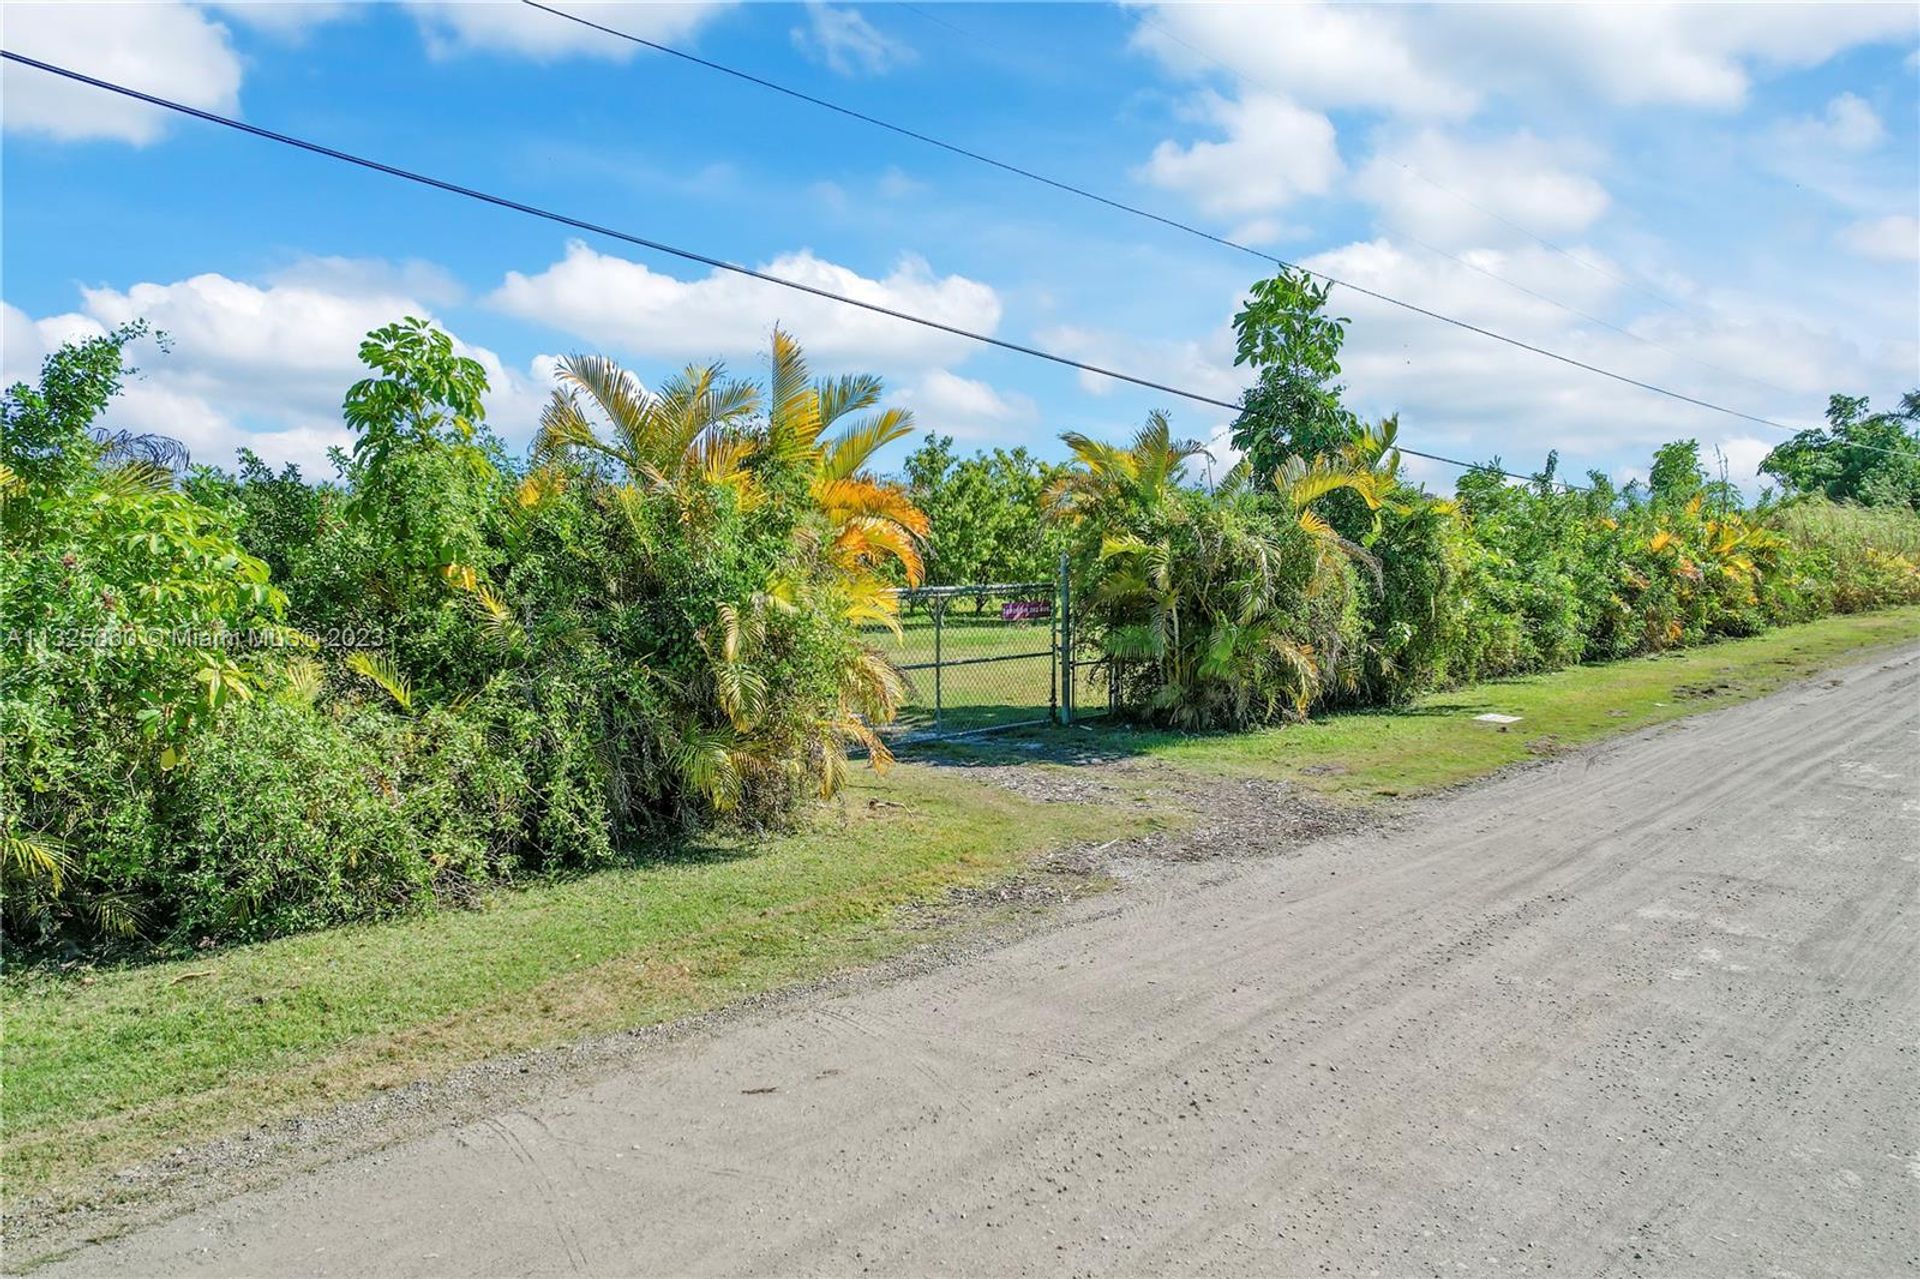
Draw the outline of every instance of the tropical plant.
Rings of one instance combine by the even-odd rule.
[[[1897,410],[1870,414],[1868,397],[1837,395],[1830,397],[1826,428],[1803,431],[1773,449],[1759,469],[1777,478],[1790,494],[1819,494],[1833,501],[1849,501],[1871,506],[1901,506],[1920,511],[1920,389],[1905,394]]]

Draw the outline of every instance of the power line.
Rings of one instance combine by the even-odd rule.
[[[1589,271],[1631,289],[1671,309],[1678,310],[1683,305],[1668,295],[1644,287],[1579,255],[1509,217],[1483,205],[1405,161],[1389,158],[1391,163],[1417,179]],[[1397,233],[1411,242],[1585,320],[1595,323],[1651,348],[1784,395],[1793,394],[1785,388],[1752,375],[1682,353],[1628,329],[1593,316],[1588,313],[1426,243],[1399,229]],[[1143,11],[1139,21],[1244,83],[1253,82],[1271,93],[1281,91],[1187,40]]]
[[[292,148],[688,261],[861,309],[965,339],[1237,413],[1243,408],[1237,403],[959,327],[780,276],[387,163],[165,98],[1,48],[0,57],[70,80]],[[1397,445],[1400,453],[1469,470],[1497,470],[1503,477],[1530,482],[1539,478]]]
[[[1285,259],[1181,221],[1018,166],[736,68],[577,15],[536,0],[520,0],[523,4],[563,19],[893,133],[1131,215],[1145,219],[1290,270],[1294,270],[1404,310],[1650,393],[1790,433],[1798,428],[1650,383],[1466,321]]]

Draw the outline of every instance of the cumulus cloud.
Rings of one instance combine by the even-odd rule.
[[[1220,140],[1199,140],[1185,146],[1169,140],[1160,143],[1138,176],[1154,185],[1182,193],[1205,212],[1225,217],[1253,218],[1273,212],[1301,196],[1325,194],[1342,171],[1333,125],[1325,116],[1272,95],[1254,94],[1232,100],[1208,91],[1197,98],[1190,114],[1226,135]]]
[[[807,5],[807,23],[792,29],[791,34],[795,47],[814,61],[822,63],[841,76],[879,75],[917,61],[917,54],[909,45],[878,30],[856,7],[839,8],[816,1]]]
[[[1890,215],[1856,222],[1844,229],[1840,237],[1843,245],[1852,252],[1870,258],[1899,261],[1920,261],[1920,218],[1908,215]]]
[[[314,474],[327,474],[326,450],[353,441],[338,412],[346,388],[365,373],[356,355],[365,332],[409,314],[432,319],[432,307],[405,284],[431,278],[426,268],[318,258],[273,279],[254,284],[211,272],[170,283],[142,282],[123,289],[84,288],[79,311],[34,319],[10,304],[5,311],[5,380],[32,379],[44,354],[64,341],[100,333],[130,320],[145,319],[169,339],[165,352],[150,340],[138,344],[131,356],[139,371],[109,411],[107,425],[166,434],[184,441],[199,461],[230,466],[236,449],[249,447],[271,462],[295,461]],[[542,394],[538,367],[526,373],[511,370],[489,349],[456,343],[487,370],[489,419],[509,440],[522,441],[532,431]]]
[[[1471,113],[1488,94],[1576,90],[1621,105],[1677,105],[1725,111],[1745,104],[1755,69],[1817,66],[1850,47],[1869,42],[1911,41],[1920,30],[1920,18],[1911,6],[1782,4],[1738,7],[1689,5],[1415,6],[1356,9],[1309,3],[1270,6],[1164,4],[1144,9],[1133,41],[1177,75],[1208,78],[1226,69],[1269,92],[1284,93],[1313,106],[1373,108],[1406,116],[1461,117]]]
[[[1514,469],[1532,469],[1555,446],[1573,471],[1636,461],[1662,442],[1687,436],[1728,453],[1731,479],[1751,487],[1757,458],[1751,441],[1781,433],[1601,378],[1336,288],[1335,303],[1354,320],[1342,363],[1352,402],[1369,414],[1401,412],[1405,439],[1416,447],[1473,460],[1499,453]],[[1828,393],[1837,387],[1886,385],[1908,376],[1892,349],[1871,349],[1835,331],[1746,298],[1705,301],[1699,309],[1655,311],[1626,324],[1634,338],[1593,326],[1539,300],[1486,287],[1484,279],[1453,263],[1408,251],[1385,238],[1348,245],[1308,260],[1306,265],[1501,332],[1522,333],[1541,345],[1618,372],[1797,427],[1817,423]],[[1503,273],[1541,280],[1556,297],[1575,297],[1595,309],[1605,306],[1607,282],[1552,253],[1516,249],[1498,259]]]
[[[223,114],[237,112],[243,69],[225,26],[185,3],[9,3],[4,12],[6,44],[11,50]],[[69,141],[104,139],[146,146],[164,136],[170,117],[164,110],[60,79],[31,67],[8,64],[0,74],[5,131]]]
[[[640,51],[641,46],[511,0],[504,2],[463,2],[459,0],[407,0],[431,57],[442,58],[481,53],[521,56],[544,63],[582,56],[624,63]],[[667,41],[686,38],[731,4],[712,2],[657,3],[576,1],[566,5],[568,11],[607,27],[647,39]]]
[[[765,351],[773,325],[783,324],[815,358],[881,368],[932,368],[954,363],[976,348],[971,342],[906,322],[718,270],[689,282],[573,241],[561,260],[533,276],[512,271],[487,300],[493,308],[582,337],[625,355],[669,359],[753,356]],[[779,256],[761,268],[768,273],[972,331],[992,333],[1003,314],[1000,299],[991,286],[957,275],[937,276],[923,259],[906,255],[885,278],[869,278],[803,250]]]
[[[918,428],[969,440],[985,439],[1009,427],[1038,420],[1039,409],[1032,399],[1022,394],[999,391],[985,381],[963,377],[944,369],[933,369],[888,399],[913,410]]]
[[[1478,94],[1419,54],[1403,18],[1389,10],[1308,3],[1279,6],[1224,4],[1166,4],[1144,8],[1131,41],[1178,75],[1205,79],[1224,71],[1265,90],[1322,108],[1367,107],[1425,116],[1459,116],[1472,112]]]
[[[204,4],[203,7],[255,29],[282,39],[297,39],[314,26],[345,17],[358,6],[345,0],[227,0],[227,2]]]
[[[1848,152],[1859,152],[1873,149],[1886,138],[1885,126],[1871,105],[1853,93],[1845,92],[1831,99],[1820,116],[1791,121],[1781,128],[1782,140],[1791,145]]]
[[[1730,478],[1753,490],[1757,464],[1781,433],[1614,382],[1336,287],[1331,305],[1353,320],[1342,358],[1347,403],[1366,416],[1400,413],[1403,439],[1410,447],[1467,460],[1502,459],[1512,470],[1531,470],[1557,447],[1564,474],[1642,466],[1654,447],[1687,436],[1727,455]],[[1625,322],[1632,337],[1583,321],[1542,299],[1494,287],[1469,267],[1381,238],[1347,244],[1305,260],[1307,266],[1500,332],[1514,333],[1593,364],[1798,427],[1817,423],[1828,393],[1837,388],[1904,387],[1911,378],[1913,344],[1874,345],[1745,297],[1704,296],[1697,307],[1653,312]],[[1235,400],[1249,376],[1232,366],[1233,334],[1223,321],[1198,339],[1152,340],[1088,328],[1062,328],[1040,335],[1044,345],[1221,399]],[[1467,249],[1465,259],[1599,313],[1615,309],[1620,284],[1537,245]],[[1167,400],[1180,433],[1217,438],[1223,414],[1204,405]],[[1458,472],[1439,463],[1413,461],[1411,473],[1444,490]],[[1084,389],[1098,393],[1115,385],[1087,374]]]
[[[1521,235],[1516,226],[1550,237],[1580,234],[1600,218],[1609,206],[1608,193],[1598,182],[1564,163],[1573,149],[1547,142],[1526,131],[1484,142],[1466,142],[1433,129],[1423,129],[1407,139],[1378,148],[1356,177],[1354,192],[1379,207],[1386,220],[1423,239],[1451,246],[1500,244]],[[1445,175],[1445,189],[1436,185],[1435,174]]]
[[[1088,326],[1058,326],[1039,333],[1040,345],[1079,360],[1132,373],[1157,382],[1227,401],[1236,400],[1246,380],[1233,366],[1234,339],[1231,327],[1224,322],[1199,339],[1144,339]],[[1128,384],[1083,370],[1077,376],[1081,388],[1091,395],[1106,395]],[[1176,400],[1165,406],[1184,414],[1188,409],[1209,416],[1217,411],[1189,400]]]

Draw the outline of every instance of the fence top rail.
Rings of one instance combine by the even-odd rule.
[[[895,588],[891,593],[901,603],[942,599],[1041,593],[1049,595],[1055,590],[1055,582],[1037,582],[959,585],[913,588]]]

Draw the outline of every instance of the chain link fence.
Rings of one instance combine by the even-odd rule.
[[[897,592],[899,636],[881,626],[870,628],[865,640],[890,658],[909,681],[909,698],[888,734],[903,739],[950,735],[1053,722],[1060,704],[1058,669],[1058,602],[1054,582],[1031,582],[925,588]]]
[[[1103,714],[1112,709],[1106,665],[1085,651],[1070,660],[1066,655],[1076,647],[1070,622],[1070,587],[1064,567],[1058,581],[931,587],[897,592],[899,635],[881,625],[868,626],[864,640],[890,658],[908,680],[909,695],[896,721],[882,730],[896,742],[1063,722]]]

